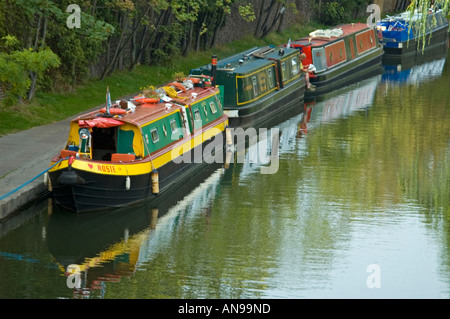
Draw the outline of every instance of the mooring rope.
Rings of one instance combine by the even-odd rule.
[[[70,158],[70,156],[62,159],[61,159],[57,162],[30,180],[26,182],[20,186],[4,195],[0,197],[0,200],[2,200],[11,195],[17,191],[30,183],[42,175],[55,166],[61,162],[61,161],[66,160]]]

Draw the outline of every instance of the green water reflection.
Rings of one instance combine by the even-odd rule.
[[[383,74],[363,81],[323,99],[299,106],[303,112],[278,125],[281,134],[279,142],[279,168],[276,174],[260,174],[261,162],[249,163],[266,143],[253,144],[246,152],[248,162],[231,164],[229,168],[213,167],[169,201],[157,204],[146,204],[115,212],[82,218],[43,207],[35,214],[15,228],[4,230],[0,238],[0,297],[5,298],[402,298],[450,298],[450,207],[450,68],[444,57],[401,72],[390,69]],[[71,264],[79,265],[83,273],[80,289],[68,289],[66,269]],[[369,265],[379,266],[380,288],[368,288]],[[193,184],[195,192],[188,193]]]

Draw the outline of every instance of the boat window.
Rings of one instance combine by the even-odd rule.
[[[282,64],[282,80],[285,81],[286,79],[286,65],[284,61]]]
[[[315,66],[317,71],[321,71],[325,70],[327,66],[325,58],[324,48],[313,48],[312,50],[313,62],[314,66]]]
[[[167,131],[165,123],[163,126],[163,131],[165,136],[167,136]]]
[[[430,14],[427,19],[426,27],[426,31],[427,33],[431,31],[434,27],[435,28],[440,25],[440,23],[438,19],[439,15],[439,14],[434,13],[436,14]]]
[[[216,106],[214,102],[210,102],[210,109],[213,115],[214,114],[218,111],[217,110]]]
[[[206,105],[207,104],[203,105],[203,108],[205,116],[207,116],[207,110]]]
[[[270,68],[266,71],[268,72],[269,82],[269,86],[271,90],[274,86],[274,82],[273,73],[271,68]]]
[[[239,85],[238,86],[238,103],[240,104],[245,103],[253,99],[254,97],[252,80],[250,76],[245,76],[247,77],[240,77],[238,80]]]
[[[259,73],[258,76],[261,92],[263,93],[267,91],[267,73],[263,71]]]
[[[151,135],[152,141],[153,143],[157,143],[159,140],[159,136],[157,128],[153,128],[151,131]]]
[[[253,87],[253,91],[255,96],[255,98],[258,94],[257,80],[256,76],[253,76],[252,79]]]
[[[194,120],[197,121],[201,120],[201,117],[199,109],[195,109],[197,110],[194,110]]]
[[[202,125],[202,120],[199,107],[198,108],[194,110],[194,130],[196,130],[201,128],[203,124]]]
[[[292,75],[295,76],[299,73],[299,66],[296,55],[295,57],[293,57],[291,61],[292,65]]]
[[[436,18],[436,23],[438,27],[439,25],[439,27],[445,24],[445,22],[441,13],[441,12],[437,13],[433,16]]]
[[[175,119],[170,121],[171,132],[174,133],[177,129],[177,124]]]

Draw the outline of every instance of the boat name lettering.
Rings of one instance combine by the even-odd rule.
[[[98,171],[102,172],[111,173],[115,173],[116,171],[116,170],[115,166],[111,165],[105,165],[97,164],[97,167]]]

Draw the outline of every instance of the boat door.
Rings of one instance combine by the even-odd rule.
[[[117,126],[115,127],[104,128],[94,127],[92,129],[92,159],[97,160],[110,161],[112,154],[117,152]]]

